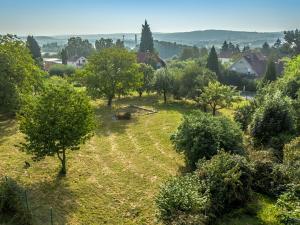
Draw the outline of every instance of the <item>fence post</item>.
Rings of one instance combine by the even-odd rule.
[[[50,215],[51,225],[54,225],[53,220],[53,210],[51,206],[50,211]]]

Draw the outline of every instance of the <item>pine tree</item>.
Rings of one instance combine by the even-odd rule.
[[[41,59],[41,50],[37,42],[34,38],[33,36],[28,36],[27,38],[26,45],[30,51],[33,58],[33,59],[37,60]]]
[[[222,46],[222,52],[227,52],[229,47],[227,41],[225,40]]]
[[[67,65],[68,56],[67,55],[67,51],[64,47],[64,50],[63,48],[61,54],[62,60],[62,64]]]
[[[143,25],[142,26],[142,31],[140,47],[140,52],[146,52],[148,51],[152,53],[153,51],[154,53],[154,46],[152,32],[151,32],[149,24],[148,25],[147,20],[145,20],[145,24]]]
[[[266,73],[264,77],[264,81],[267,82],[271,82],[276,80],[277,78],[276,66],[273,60],[270,60],[267,66],[267,70]]]
[[[220,74],[218,58],[216,51],[214,46],[212,47],[207,60],[207,65],[206,67],[212,71],[216,73],[216,75],[219,75]]]
[[[280,48],[282,43],[280,39],[278,38],[274,44],[274,48],[278,49],[279,48]]]

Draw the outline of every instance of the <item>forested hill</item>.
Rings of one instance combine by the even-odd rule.
[[[265,42],[273,43],[279,38],[283,38],[283,32],[274,32],[270,33],[262,32],[251,32],[239,31],[217,30],[205,30],[203,31],[180,32],[172,33],[153,33],[154,39],[160,41],[170,42],[185,45],[196,45],[199,47],[209,46],[214,45],[219,46],[226,40],[230,41],[236,44],[245,45],[250,45],[254,47],[260,47]],[[49,36],[50,37],[42,36],[35,36],[40,45],[48,43],[57,42],[60,44],[66,43],[68,38],[72,36],[79,36],[85,39],[88,39],[92,44],[96,40],[102,38],[110,38],[115,40],[118,39],[122,39],[124,34],[125,41],[125,45],[129,47],[134,47],[135,33],[118,33],[116,34],[103,34],[81,35],[71,35]],[[137,34],[138,40],[140,40],[140,34]],[[27,37],[23,37],[24,39]]]

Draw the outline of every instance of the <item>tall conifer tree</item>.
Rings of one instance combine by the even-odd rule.
[[[219,65],[218,58],[216,51],[214,46],[212,47],[207,60],[207,68],[216,73],[217,76],[220,75]]]
[[[152,53],[153,51],[154,53],[154,46],[152,33],[149,24],[148,25],[147,20],[145,20],[145,24],[143,25],[142,26],[142,31],[140,47],[140,52],[146,52],[148,51]]]

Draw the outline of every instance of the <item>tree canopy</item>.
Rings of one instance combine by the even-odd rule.
[[[150,27],[146,19],[145,24],[142,25],[142,31],[141,38],[140,47],[139,51],[141,52],[145,52],[150,51],[148,52],[153,53],[154,51],[154,46],[152,34]]]
[[[68,58],[69,59],[75,57],[82,57],[80,56],[86,57],[90,56],[94,49],[92,44],[87,40],[82,40],[82,38],[78,37],[72,37],[68,39],[68,42],[66,48],[65,48],[67,52]]]

